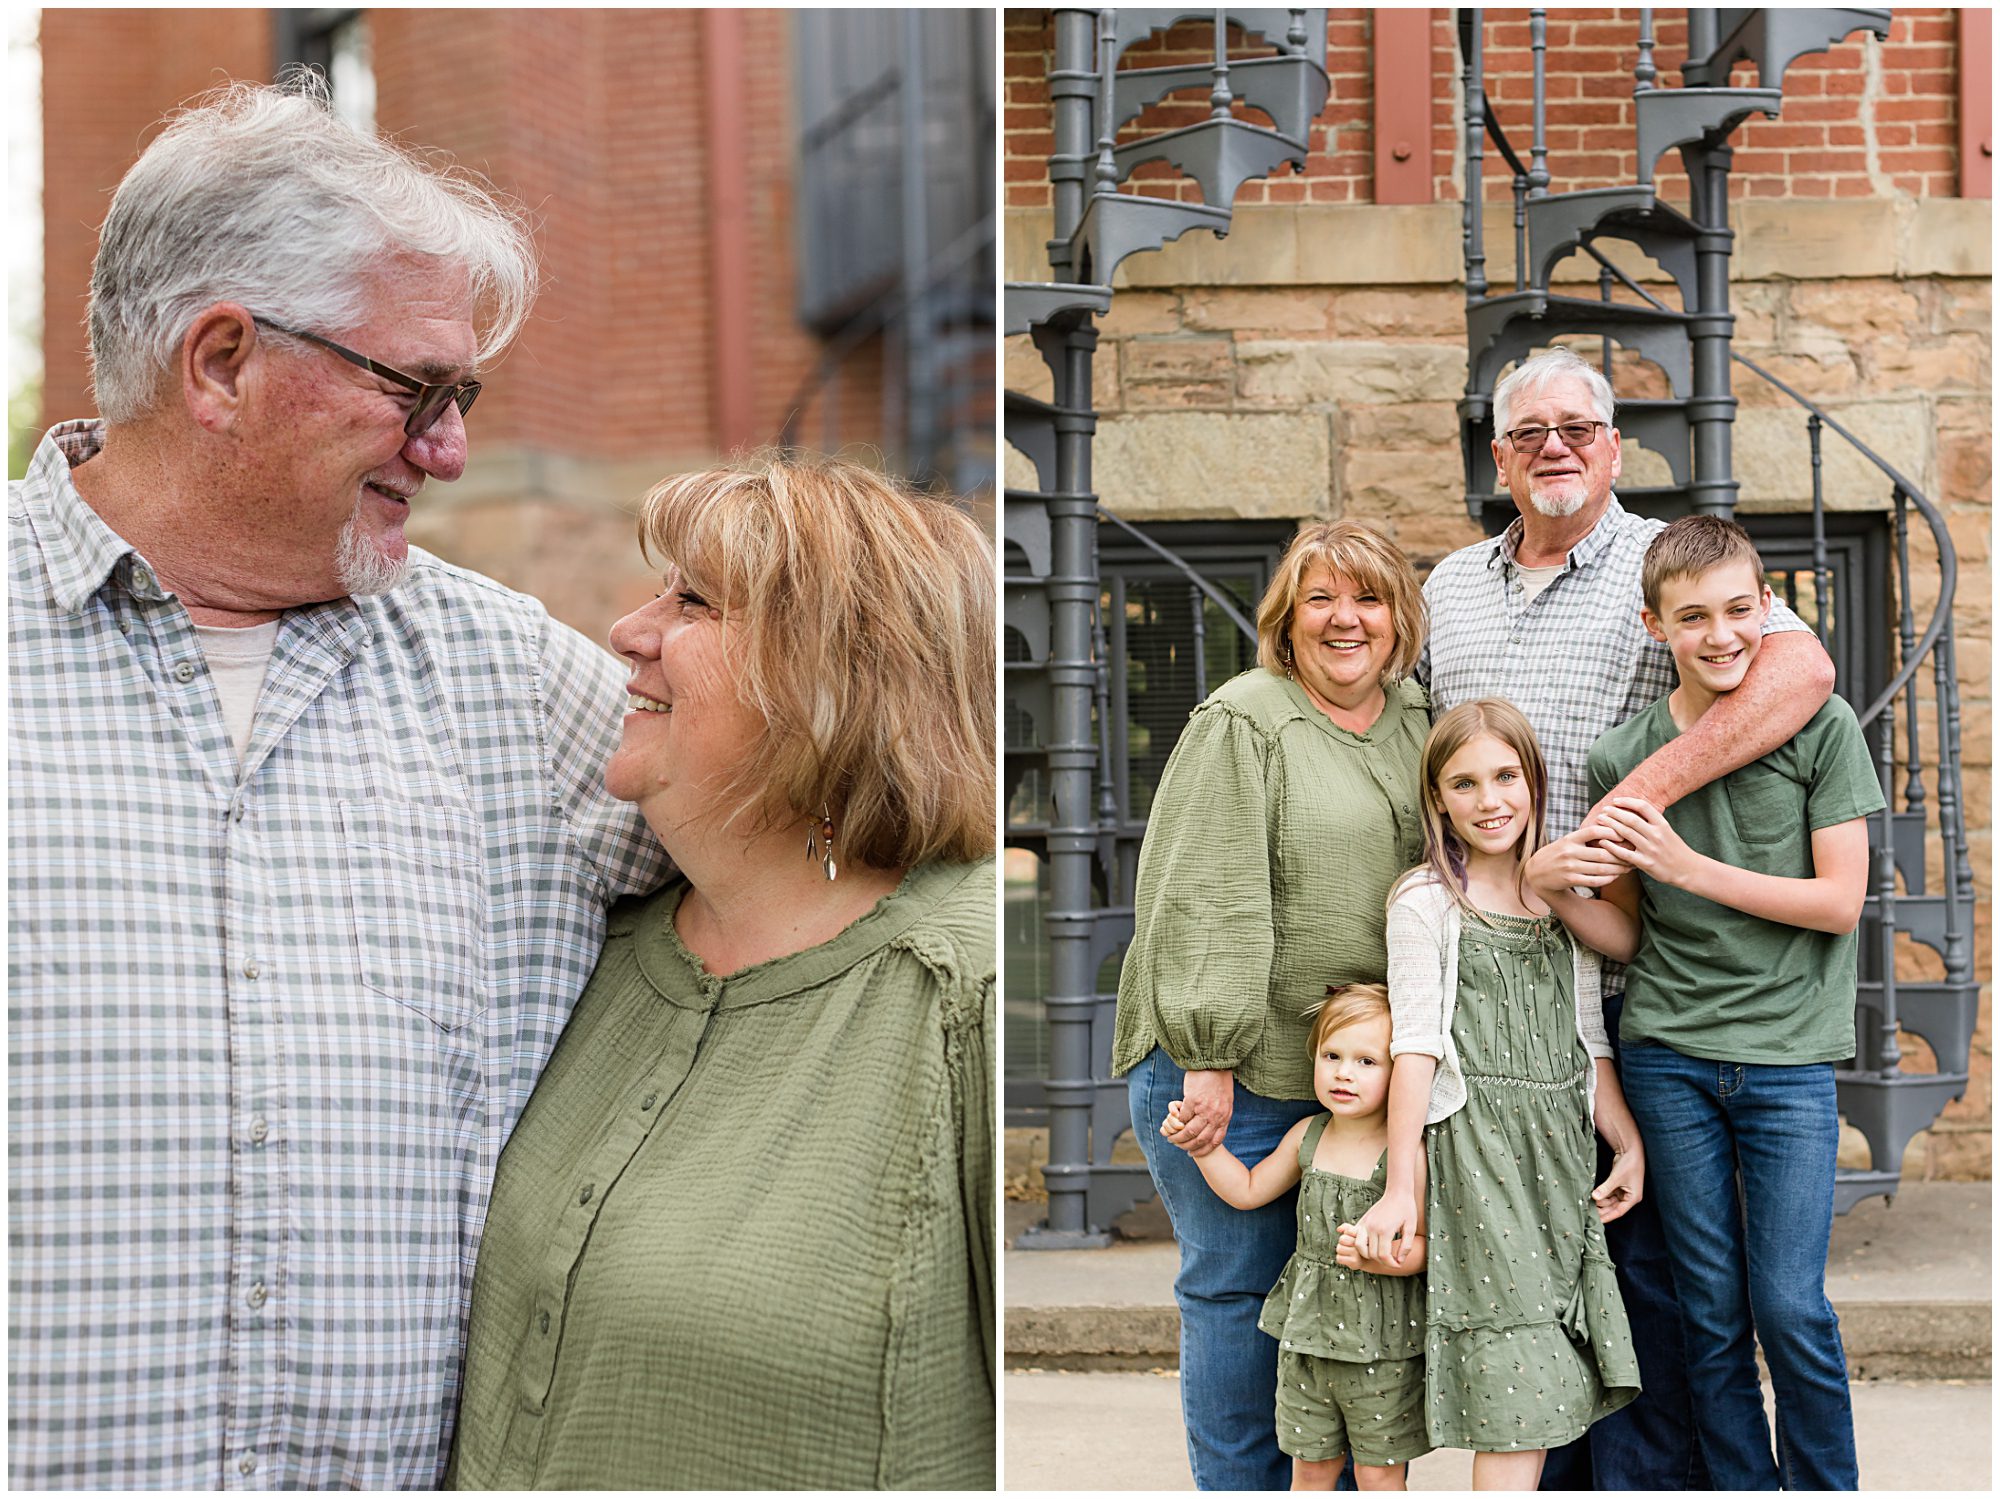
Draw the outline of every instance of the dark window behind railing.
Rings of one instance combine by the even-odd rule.
[[[1180,572],[1115,527],[1099,528],[1102,639],[1110,677],[1100,700],[1110,713],[1110,814],[1097,894],[1107,905],[1129,904],[1140,842],[1159,777],[1190,712],[1210,691],[1255,664],[1255,645]],[[1038,765],[1029,766],[1009,801],[1003,926],[1006,1102],[1009,1124],[1038,1123],[1042,1080],[1047,1074],[1047,1030],[1041,1002],[1048,983],[1045,920],[1048,892],[1042,842],[1050,817],[1046,779]],[[1295,526],[1287,522],[1195,522],[1148,525],[1145,533],[1188,563],[1250,619]],[[1036,743],[1037,726],[1017,715],[1009,724],[1009,744]],[[1101,990],[1116,989],[1116,957],[1098,975]]]

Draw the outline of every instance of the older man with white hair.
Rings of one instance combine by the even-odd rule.
[[[1432,633],[1417,670],[1438,714],[1472,698],[1503,696],[1524,710],[1541,741],[1549,772],[1547,844],[1530,860],[1529,877],[1538,885],[1601,887],[1627,868],[1606,846],[1605,830],[1589,821],[1588,751],[1597,737],[1672,690],[1677,680],[1671,654],[1640,625],[1642,558],[1664,521],[1626,512],[1612,490],[1623,465],[1612,390],[1600,371],[1560,346],[1524,361],[1495,388],[1493,457],[1520,514],[1503,533],[1442,558],[1424,586]],[[1646,1387],[1639,1400],[1595,1425],[1587,1437],[1549,1454],[1543,1488],[1672,1489],[1707,1486],[1689,1410],[1679,1315],[1657,1212],[1644,1202],[1607,1229]],[[1803,622],[1780,603],[1765,626],[1767,639],[1740,688],[1634,771],[1612,794],[1646,797],[1661,808],[1788,741],[1825,703],[1835,679],[1830,660]],[[1604,1010],[1615,1049],[1622,998],[1622,967],[1606,965]]]
[[[402,530],[426,483],[460,476],[479,371],[521,327],[536,289],[533,250],[520,222],[479,185],[341,124],[312,89],[233,86],[175,117],[120,183],[101,234],[88,318],[99,419],[54,426],[10,499],[9,1481],[18,1488],[433,1487],[450,1448],[465,1304],[496,1157],[598,956],[609,901],[658,882],[658,846],[600,784],[623,704],[621,667],[525,597],[409,548]]]

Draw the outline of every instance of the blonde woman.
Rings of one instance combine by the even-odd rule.
[[[1263,1302],[1294,1247],[1294,1192],[1244,1213],[1214,1195],[1193,1160],[1224,1142],[1247,1167],[1263,1159],[1298,1121],[1316,1112],[1307,1013],[1335,986],[1385,979],[1384,906],[1391,882],[1422,854],[1417,769],[1427,722],[1423,691],[1408,677],[1424,646],[1423,597],[1407,558],[1376,531],[1345,520],[1305,527],[1283,557],[1258,611],[1259,666],[1225,683],[1195,710],[1174,749],[1155,797],[1138,870],[1134,937],[1121,972],[1112,1066],[1128,1078],[1133,1127],[1179,1241],[1182,1395],[1192,1474],[1200,1489],[1285,1488],[1290,1474],[1271,1420],[1278,1346],[1256,1326]],[[1174,1100],[1182,1104],[1175,1150],[1158,1133]]]
[[[633,666],[622,739],[605,775],[612,794],[637,805],[681,873],[662,893],[615,907],[600,964],[501,1158],[475,1281],[453,1481],[462,1488],[992,1488],[994,1480],[992,1029],[994,961],[994,593],[989,543],[963,514],[850,464],[772,461],[667,480],[647,497],[641,546],[665,567],[660,596],[614,626],[612,644]]]

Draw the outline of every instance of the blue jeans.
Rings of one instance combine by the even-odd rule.
[[[1838,1136],[1836,1091],[1832,1065],[1772,1066],[1696,1059],[1662,1045],[1634,1045],[1624,1057],[1626,1095],[1645,1141],[1650,1194],[1659,1200],[1683,1310],[1697,1422],[1708,1467],[1721,1488],[1852,1490],[1859,1485],[1846,1365],[1836,1317],[1824,1292]],[[1775,1463],[1754,1359],[1753,1332],[1770,1368],[1779,1419]]]
[[[1180,1358],[1182,1402],[1191,1471],[1198,1490],[1288,1490],[1292,1463],[1277,1447],[1275,1428],[1277,1341],[1257,1328],[1261,1307],[1297,1243],[1296,1190],[1252,1212],[1235,1209],[1214,1195],[1193,1159],[1158,1134],[1169,1102],[1182,1096],[1184,1072],[1158,1047],[1127,1074],[1133,1130],[1172,1224],[1181,1256],[1174,1291],[1181,1315]],[[1237,1083],[1225,1144],[1248,1167],[1267,1156],[1296,1121],[1322,1111],[1315,1100],[1272,1100],[1253,1093]]]
[[[1607,1247],[1613,1260],[1641,1374],[1642,1394],[1630,1404],[1596,1423],[1584,1437],[1548,1453],[1540,1486],[1543,1491],[1634,1490],[1704,1490],[1713,1487],[1697,1439],[1691,1403],[1681,1314],[1659,1208],[1650,1179],[1640,1205],[1606,1227]],[[1623,1068],[1617,1039],[1623,995],[1605,998],[1605,1021],[1614,1051],[1614,1065]],[[1597,1180],[1601,1181],[1610,1167],[1610,1150],[1598,1140]],[[1649,1173],[1654,1167],[1651,1138],[1641,1121],[1641,1137],[1646,1146]]]

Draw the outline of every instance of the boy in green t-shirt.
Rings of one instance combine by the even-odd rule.
[[[1568,889],[1540,891],[1580,939],[1629,967],[1621,1029],[1625,1092],[1644,1139],[1682,1311],[1692,1398],[1704,1456],[1717,1489],[1855,1488],[1858,1482],[1844,1352],[1823,1285],[1839,1127],[1832,1065],[1853,1055],[1857,923],[1863,907],[1868,856],[1866,817],[1884,806],[1875,768],[1852,709],[1836,694],[1789,743],[1676,802],[1670,819],[1651,803],[1622,797],[1601,810],[1594,826],[1630,870],[1591,900]],[[1671,648],[1680,678],[1677,689],[1597,740],[1588,759],[1592,795],[1601,798],[1653,750],[1690,728],[1719,697],[1737,688],[1759,648],[1771,597],[1754,544],[1741,528],[1716,516],[1691,516],[1668,526],[1643,559],[1644,628]],[[1753,1333],[1763,1347],[1778,1401],[1778,1458],[1774,1461],[1753,1354]]]

